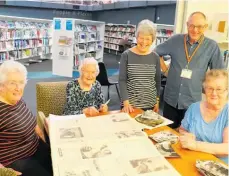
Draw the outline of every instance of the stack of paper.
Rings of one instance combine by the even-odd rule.
[[[127,114],[123,113],[116,114],[113,114],[91,118],[87,118],[83,115],[67,117],[69,116],[58,117],[50,114],[50,136],[54,176],[136,176],[140,175],[145,176],[160,176],[164,175],[177,176],[179,174],[157,150],[153,144],[142,130],[138,123]]]

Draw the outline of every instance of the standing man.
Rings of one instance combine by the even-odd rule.
[[[167,81],[164,93],[164,99],[165,103],[164,105],[163,116],[175,122],[169,127],[175,128],[179,127],[186,111],[189,106],[193,103],[201,100],[202,90],[202,81],[206,72],[208,68],[212,69],[221,68],[225,68],[222,55],[218,46],[215,41],[204,36],[204,33],[208,26],[207,22],[206,17],[202,12],[195,12],[190,15],[187,22],[188,34],[181,34],[175,35],[163,43],[159,45],[155,48],[156,53],[161,57],[161,65],[163,62],[162,57],[165,55],[171,55],[171,62],[169,70],[162,70],[168,73]],[[160,67],[163,68],[163,65]]]

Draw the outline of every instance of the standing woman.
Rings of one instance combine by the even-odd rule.
[[[134,108],[140,108],[144,110],[152,109],[156,112],[159,112],[159,102],[161,79],[160,60],[158,55],[151,50],[151,46],[154,41],[156,37],[156,28],[153,22],[148,20],[144,20],[139,23],[137,30],[136,37],[137,41],[137,45],[124,52],[121,57],[120,67],[119,82],[121,97],[122,101],[123,111],[128,113],[133,112]]]

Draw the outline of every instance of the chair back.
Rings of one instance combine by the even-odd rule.
[[[99,69],[100,71],[96,79],[102,86],[106,86],[110,85],[108,78],[107,71],[104,63],[102,62],[98,63],[99,65]]]
[[[37,115],[39,115],[38,113],[39,111],[43,112],[46,117],[50,114],[58,115],[62,115],[63,114],[64,106],[66,102],[66,87],[68,83],[67,81],[63,82],[40,82],[36,84],[36,91],[37,111]]]

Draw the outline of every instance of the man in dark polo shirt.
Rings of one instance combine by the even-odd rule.
[[[221,53],[217,43],[213,40],[204,36],[204,33],[207,28],[207,23],[206,16],[201,12],[195,12],[190,15],[187,24],[188,34],[178,34],[173,36],[165,42],[159,45],[155,49],[156,53],[162,58],[162,56],[169,55],[171,56],[171,63],[168,72],[167,82],[165,88],[164,95],[164,99],[165,103],[164,105],[163,116],[175,122],[169,127],[175,128],[179,127],[181,122],[188,107],[193,103],[201,100],[202,94],[202,81],[206,72],[208,68],[213,69],[219,69],[225,67]]]

